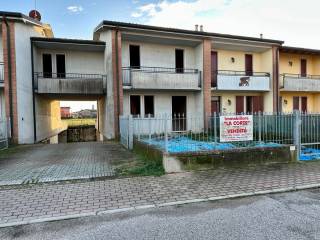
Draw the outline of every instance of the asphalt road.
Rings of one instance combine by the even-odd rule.
[[[77,239],[131,239],[204,239],[276,239],[320,239],[320,189],[313,190],[271,195],[244,198],[206,203],[191,204],[175,207],[169,207],[154,209],[134,211],[125,213],[61,221],[20,226],[0,229],[0,239]]]

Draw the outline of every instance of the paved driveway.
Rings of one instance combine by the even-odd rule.
[[[73,179],[83,179],[101,177],[109,177],[115,175],[113,164],[117,162],[133,158],[132,154],[116,143],[87,142],[85,143],[73,143],[49,145],[36,145],[20,146],[0,153],[0,186],[5,185],[40,182],[46,182]]]

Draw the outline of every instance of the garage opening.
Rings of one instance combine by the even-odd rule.
[[[97,141],[97,127],[98,119],[97,102],[93,101],[60,101],[60,109],[61,121],[64,126],[66,130],[60,133],[58,137],[58,143],[81,142],[88,142]]]

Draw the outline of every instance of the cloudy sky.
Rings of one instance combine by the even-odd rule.
[[[109,20],[122,21],[178,28],[193,29],[195,24],[203,25],[205,31],[258,37],[261,32],[265,38],[284,40],[286,45],[320,49],[320,17],[319,13],[320,5],[320,0],[177,0],[160,0],[156,1],[148,0],[58,0],[51,1],[45,0],[36,0],[36,5],[43,17],[43,21],[52,25],[56,37],[61,37],[91,39],[94,27],[104,19]],[[35,0],[0,0],[0,9],[4,11],[16,11],[26,13],[35,6]],[[88,103],[90,109],[92,104]]]

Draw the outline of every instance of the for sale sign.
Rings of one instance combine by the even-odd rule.
[[[227,142],[242,141],[246,141],[253,140],[253,119],[252,115],[235,115],[233,116],[220,116],[220,142]]]

